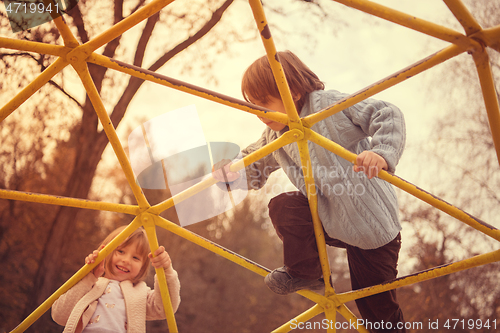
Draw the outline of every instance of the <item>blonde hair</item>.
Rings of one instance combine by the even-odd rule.
[[[319,80],[318,76],[314,73],[294,54],[291,51],[277,52],[277,58],[283,68],[292,96],[300,96],[300,98],[296,103],[299,114],[310,93],[316,90],[324,90],[324,83]],[[268,103],[270,97],[281,99],[281,97],[272,72],[267,56],[263,56],[250,65],[245,72],[243,76],[241,89],[244,98],[247,102],[251,102],[250,98],[263,103]]]
[[[141,269],[138,274],[135,278],[130,281],[135,284],[146,279],[149,271],[150,260],[148,256],[150,249],[146,233],[144,229],[141,227],[137,229],[114,250],[106,257],[105,266],[105,271],[108,271],[114,273],[114,269],[111,263],[111,260],[116,251],[122,248],[126,247],[131,244],[136,244],[137,251],[142,257],[143,263]],[[126,228],[126,226],[122,226],[112,231],[104,240],[101,244],[101,247],[106,245],[112,241],[118,234]]]

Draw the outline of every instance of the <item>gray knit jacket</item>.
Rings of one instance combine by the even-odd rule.
[[[392,185],[378,178],[368,179],[363,172],[354,173],[352,163],[311,142],[308,143],[315,181],[318,189],[318,206],[319,215],[326,232],[331,237],[363,249],[373,249],[383,246],[395,238],[401,229],[398,213],[397,197]],[[368,99],[318,122],[311,129],[342,146],[353,153],[358,154],[366,150],[370,150],[382,156],[388,164],[389,172],[393,173],[403,151],[405,143],[405,126],[403,114],[397,107],[388,103],[372,99]],[[270,174],[281,167],[292,183],[306,196],[297,143],[293,143],[277,150],[245,168],[248,188],[259,189],[264,186]],[[312,92],[301,111],[301,118],[316,112],[347,96],[337,91],[321,91]],[[259,140],[245,148],[242,152],[243,157],[273,141],[287,131],[288,127],[276,132],[267,127]]]

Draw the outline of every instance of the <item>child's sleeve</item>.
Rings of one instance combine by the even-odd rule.
[[[372,99],[368,99],[342,111],[355,125],[360,127],[365,133],[371,137],[370,150],[376,153],[384,158],[388,165],[388,171],[394,173],[397,164],[403,152],[406,139],[406,133],[404,117],[402,112],[395,106],[389,103]]]
[[[52,317],[54,321],[60,325],[65,326],[68,319],[72,311],[75,306],[92,288],[97,280],[93,273],[89,273],[81,280],[70,289],[66,293],[62,295],[53,303],[51,311]]]
[[[154,289],[148,293],[147,300],[147,307],[146,320],[152,320],[165,319],[165,316],[159,283],[156,274],[154,280]],[[180,282],[178,278],[178,274],[171,265],[169,268],[164,270],[166,277],[169,293],[174,314],[176,312],[180,304]]]
[[[245,170],[247,181],[248,189],[252,189],[256,190],[262,188],[265,184],[271,173],[275,171],[280,168],[278,163],[272,154],[268,154],[257,161],[247,166]],[[256,151],[264,146],[268,143],[267,134],[266,136],[267,131],[265,131],[261,138],[256,142],[250,145],[242,150],[242,156],[244,157]]]

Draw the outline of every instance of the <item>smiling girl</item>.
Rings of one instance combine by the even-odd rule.
[[[66,293],[61,296],[52,306],[52,317],[58,324],[66,326],[64,332],[82,332],[86,333],[95,332],[146,332],[145,320],[165,320],[165,314],[156,275],[153,290],[148,287],[144,281],[148,273],[149,263],[156,268],[162,267],[165,272],[172,305],[175,313],[180,303],[180,285],[177,273],[173,268],[170,257],[162,245],[155,251],[154,256],[150,253],[147,237],[143,228],[138,228],[133,233],[86,276]],[[98,256],[99,252],[116,236],[126,227],[120,227],[109,234],[99,248],[85,258],[86,264],[93,264]]]

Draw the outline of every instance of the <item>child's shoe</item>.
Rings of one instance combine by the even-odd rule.
[[[281,295],[287,295],[303,289],[307,289],[315,291],[321,290],[325,287],[323,279],[309,280],[293,277],[286,272],[285,266],[274,270],[266,276],[264,280],[266,285],[275,293]]]

